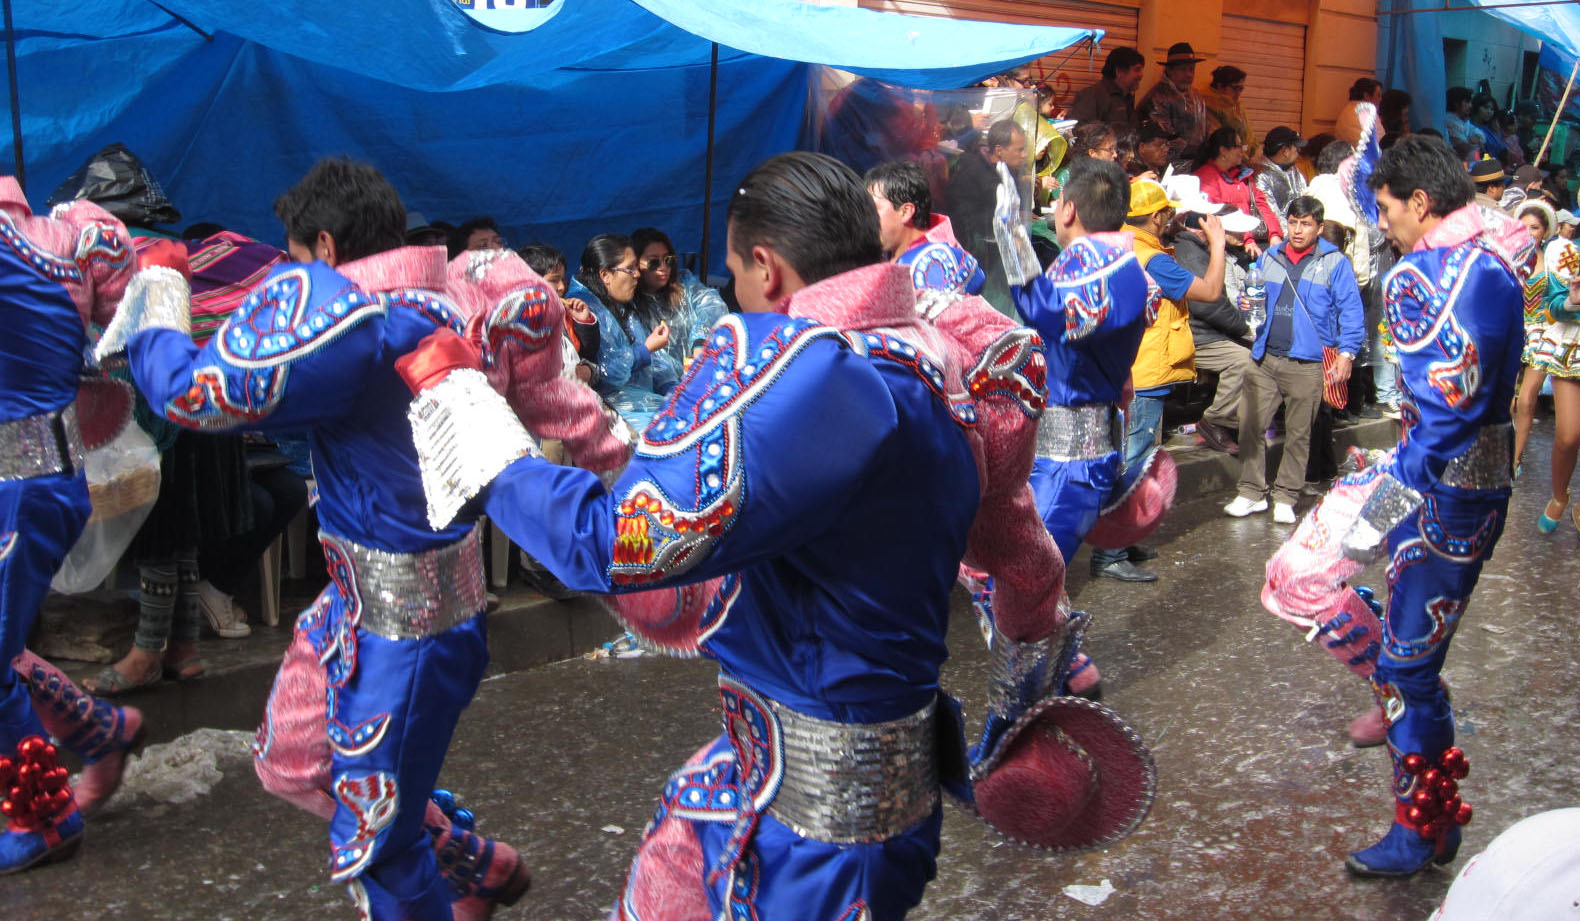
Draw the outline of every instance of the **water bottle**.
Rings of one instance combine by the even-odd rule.
[[[1253,264],[1249,269],[1243,293],[1244,305],[1251,336],[1255,337],[1261,325],[1266,320],[1266,289],[1264,275],[1258,264]]]

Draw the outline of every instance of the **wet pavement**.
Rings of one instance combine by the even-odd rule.
[[[1220,514],[1226,491],[1183,503],[1157,537],[1159,583],[1139,585],[1087,580],[1085,551],[1071,565],[1075,605],[1095,615],[1088,646],[1105,674],[1105,702],[1129,719],[1153,748],[1159,768],[1159,800],[1138,832],[1109,850],[1074,857],[1041,854],[1003,843],[961,810],[947,805],[940,870],[913,919],[1425,919],[1468,856],[1520,817],[1579,802],[1580,640],[1576,640],[1576,535],[1568,523],[1552,536],[1538,535],[1533,524],[1546,498],[1550,420],[1542,420],[1511,509],[1509,525],[1464,618],[1446,670],[1472,772],[1463,789],[1477,811],[1458,862],[1407,881],[1352,881],[1342,867],[1343,856],[1380,836],[1390,819],[1387,758],[1380,749],[1357,751],[1346,742],[1345,725],[1371,702],[1362,682],[1256,604],[1263,562],[1290,530],[1261,515],[1236,521]],[[592,921],[608,911],[665,775],[717,731],[716,695],[708,662],[643,658],[564,661],[487,680],[459,728],[443,779],[479,817],[479,831],[516,843],[536,872],[533,892],[497,918]],[[87,842],[76,860],[0,880],[0,918],[285,919],[354,917],[342,888],[328,884],[323,826],[265,796],[252,776],[245,748],[251,734],[204,730],[145,753],[123,791],[92,821]],[[986,657],[962,595],[958,595],[946,684],[980,714]],[[1066,895],[1066,885],[1097,886],[1107,879],[1115,892],[1095,907]],[[1380,586],[1381,566],[1364,574]]]

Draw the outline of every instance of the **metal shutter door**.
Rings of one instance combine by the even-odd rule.
[[[1084,46],[1058,52],[1033,62],[1032,71],[1036,79],[1054,84],[1061,102],[1069,102],[1076,92],[1100,79],[1102,63],[1108,49],[1138,46],[1138,10],[1136,6],[1087,0],[858,0],[859,7],[880,11],[984,21],[1103,29],[1102,50],[1092,59]]]
[[[1242,99],[1258,144],[1268,130],[1281,124],[1301,130],[1306,27],[1302,25],[1225,14],[1222,19],[1222,41],[1218,64],[1234,65],[1247,72],[1246,87]]]

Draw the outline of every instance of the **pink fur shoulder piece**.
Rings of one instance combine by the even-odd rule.
[[[14,177],[0,177],[0,239],[43,274],[60,282],[68,292],[85,323],[107,324],[137,266],[136,254],[129,233],[122,222],[93,202],[79,201],[59,205],[49,218],[34,215]]]

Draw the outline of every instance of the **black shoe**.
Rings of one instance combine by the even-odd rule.
[[[1238,456],[1240,448],[1234,436],[1228,429],[1205,420],[1201,420],[1197,423],[1196,431],[1201,437],[1204,444],[1211,449],[1226,453],[1232,456]]]
[[[1360,410],[1358,415],[1360,419],[1367,420],[1378,419],[1383,418],[1383,414],[1380,408],[1375,404],[1368,404]]]
[[[1153,560],[1158,557],[1158,552],[1153,548],[1143,545],[1134,545],[1126,548],[1126,558],[1132,563],[1141,563]]]
[[[1157,581],[1158,577],[1156,573],[1145,570],[1136,566],[1127,559],[1123,559],[1104,565],[1091,567],[1091,577],[1096,578],[1108,578],[1126,582],[1145,583]]]

